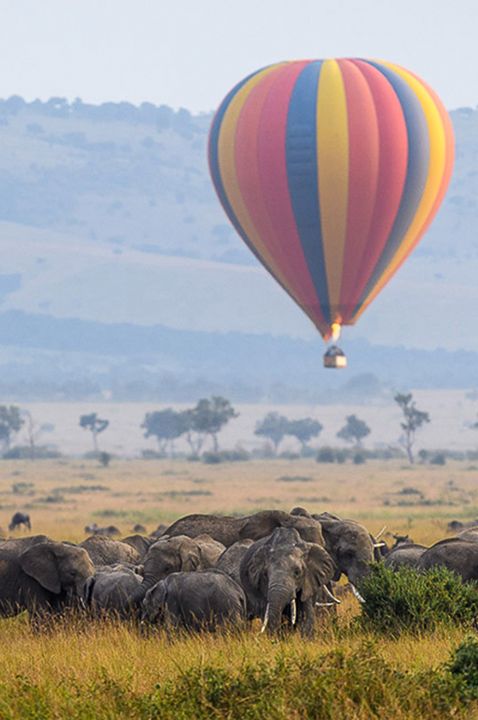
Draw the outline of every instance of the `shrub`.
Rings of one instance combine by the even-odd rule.
[[[336,459],[336,455],[333,449],[329,447],[322,447],[318,452],[316,459],[317,462],[322,463],[334,463]]]
[[[357,465],[363,464],[366,462],[366,458],[362,452],[356,452],[353,457],[353,463]]]
[[[17,495],[30,496],[35,494],[34,488],[34,484],[30,482],[18,482],[12,484],[12,493]]]
[[[345,463],[347,459],[347,455],[348,455],[346,450],[338,449],[335,453],[336,462],[340,464],[344,464]]]
[[[430,459],[430,464],[434,465],[438,465],[442,466],[446,464],[446,457],[445,453],[441,452],[436,452]]]
[[[478,642],[475,638],[470,636],[463,641],[458,647],[454,654],[448,667],[451,673],[461,677],[471,697],[478,698]]]
[[[98,454],[98,460],[100,464],[104,467],[108,467],[110,462],[112,458],[111,454],[105,451],[103,451]]]
[[[216,452],[212,451],[208,451],[204,452],[201,459],[205,464],[218,464],[224,462],[237,462],[248,461],[250,458],[250,454],[242,448],[237,448],[233,450],[225,450]]]
[[[360,591],[366,601],[361,607],[362,612],[360,622],[365,625],[378,631],[395,634],[406,629],[417,633],[433,629],[441,623],[447,624],[470,626],[478,613],[478,595],[476,583],[463,583],[459,577],[446,568],[438,567],[424,573],[405,567],[395,571],[378,564],[372,568],[370,575],[361,582]]]
[[[62,457],[60,452],[46,446],[38,446],[33,449],[28,445],[26,446],[15,446],[3,453],[3,459],[57,459]]]

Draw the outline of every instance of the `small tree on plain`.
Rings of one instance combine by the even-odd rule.
[[[214,396],[209,399],[200,399],[196,405],[189,413],[186,417],[189,421],[190,427],[190,432],[194,432],[204,440],[204,437],[209,435],[213,442],[213,452],[219,452],[218,434],[227,423],[232,419],[238,417],[238,413],[234,409],[229,400],[221,396]]]
[[[283,416],[276,412],[270,412],[260,421],[256,425],[254,433],[256,435],[264,437],[270,440],[273,444],[276,455],[281,441],[288,432],[288,428],[290,422],[287,417]]]
[[[322,424],[319,421],[312,418],[301,418],[303,419],[292,420],[288,422],[286,435],[287,434],[297,438],[301,444],[303,452],[307,447],[307,443],[313,438],[318,437],[323,428]]]
[[[409,461],[412,465],[414,463],[413,446],[415,442],[417,430],[424,424],[430,422],[430,418],[429,413],[418,410],[413,399],[412,393],[405,394],[397,393],[394,399],[402,411],[404,420],[400,425],[404,433],[400,441],[406,449]]]
[[[24,423],[19,407],[11,405],[12,406],[0,405],[0,441],[6,450],[10,449],[11,439],[13,435],[19,432]]]
[[[357,447],[361,447],[363,438],[369,435],[371,431],[369,427],[365,422],[354,415],[346,416],[346,423],[337,433],[337,437],[351,443],[356,445]]]
[[[79,425],[84,429],[89,430],[92,434],[93,444],[95,453],[98,453],[98,440],[97,436],[105,430],[109,425],[109,420],[99,418],[96,413],[81,415],[80,418]]]
[[[174,441],[185,433],[188,428],[185,413],[176,411],[170,407],[164,410],[147,413],[141,426],[145,431],[144,436],[147,438],[152,436],[156,438],[158,445],[158,451],[162,454],[166,453],[168,442],[172,453],[174,452]]]
[[[36,453],[36,443],[42,433],[51,432],[56,428],[50,423],[38,424],[29,410],[23,409],[20,412],[22,418],[24,422],[30,450],[31,460],[35,459]]]

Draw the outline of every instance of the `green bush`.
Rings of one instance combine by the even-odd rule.
[[[316,459],[317,463],[334,463],[336,459],[336,455],[334,450],[329,447],[322,447],[318,452]]]
[[[430,459],[430,464],[434,465],[438,465],[442,466],[446,464],[446,457],[445,453],[441,452],[436,452]]]
[[[353,457],[353,463],[357,465],[366,463],[366,458],[363,452],[356,452]]]
[[[474,637],[469,637],[459,645],[453,656],[448,668],[453,675],[458,676],[463,680],[468,693],[472,698],[478,698],[478,640]]]
[[[224,462],[241,462],[250,460],[250,454],[245,450],[241,448],[237,448],[233,450],[225,450],[216,452],[210,451],[204,452],[201,458],[203,463],[210,464],[218,464]]]
[[[360,584],[360,591],[366,601],[361,607],[360,623],[370,628],[382,632],[397,634],[404,630],[418,633],[436,628],[440,624],[447,624],[470,626],[478,615],[478,587],[476,583],[463,583],[459,577],[444,567],[437,567],[425,573],[406,567],[394,571],[380,564],[372,566],[372,573]]]
[[[3,459],[36,459],[34,460],[43,459],[57,459],[62,457],[61,453],[58,451],[45,446],[37,446],[33,449],[29,446],[14,446],[2,454]]]

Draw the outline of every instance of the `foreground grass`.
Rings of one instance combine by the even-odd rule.
[[[161,632],[144,637],[133,627],[112,623],[58,625],[45,632],[33,634],[25,618],[0,621],[0,717],[4,720],[59,720],[63,718],[109,720],[116,718],[144,719],[237,718],[277,719],[302,718],[339,719],[406,718],[472,717],[478,710],[473,701],[467,702],[459,680],[443,668],[465,635],[462,630],[445,628],[420,636],[405,635],[398,639],[388,639],[360,630],[357,624],[347,621],[326,623],[314,641],[306,641],[296,635],[279,641],[259,635],[256,628],[243,633],[194,636],[184,635],[171,641]]]

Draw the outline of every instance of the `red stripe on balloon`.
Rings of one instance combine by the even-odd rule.
[[[290,97],[297,78],[308,62],[296,62],[284,66],[267,85],[266,93],[262,92],[262,82],[252,93],[246,102],[239,118],[236,137],[236,162],[240,188],[254,223],[266,247],[277,261],[277,267],[289,279],[288,290],[294,297],[299,297],[304,310],[317,325],[323,326],[324,320],[304,255],[292,207],[288,185],[285,148],[287,119]],[[251,136],[256,138],[256,153],[244,151]],[[258,104],[262,107],[258,113]]]
[[[272,250],[274,235],[274,228],[266,207],[263,197],[263,190],[259,173],[257,140],[265,102],[271,87],[281,69],[268,75],[251,91],[244,104],[237,121],[235,136],[235,157],[236,173],[240,191],[251,219],[261,239],[274,259],[273,271],[278,271],[286,281],[288,291],[302,304],[305,298],[300,284],[294,274],[281,247],[277,246]]]
[[[374,99],[368,83],[357,66],[347,60],[338,60],[342,76],[346,95],[349,151],[348,192],[347,225],[340,302],[342,318],[344,322],[350,321],[354,308],[353,301],[355,288],[363,257],[367,250],[376,198],[379,167],[379,134]]]
[[[351,63],[359,69],[369,86],[374,102],[378,129],[379,151],[378,177],[374,208],[367,241],[349,298],[351,308],[357,305],[364,289],[386,244],[399,208],[405,182],[408,157],[408,141],[406,124],[399,100],[388,80],[374,67],[366,62],[352,59]]]

